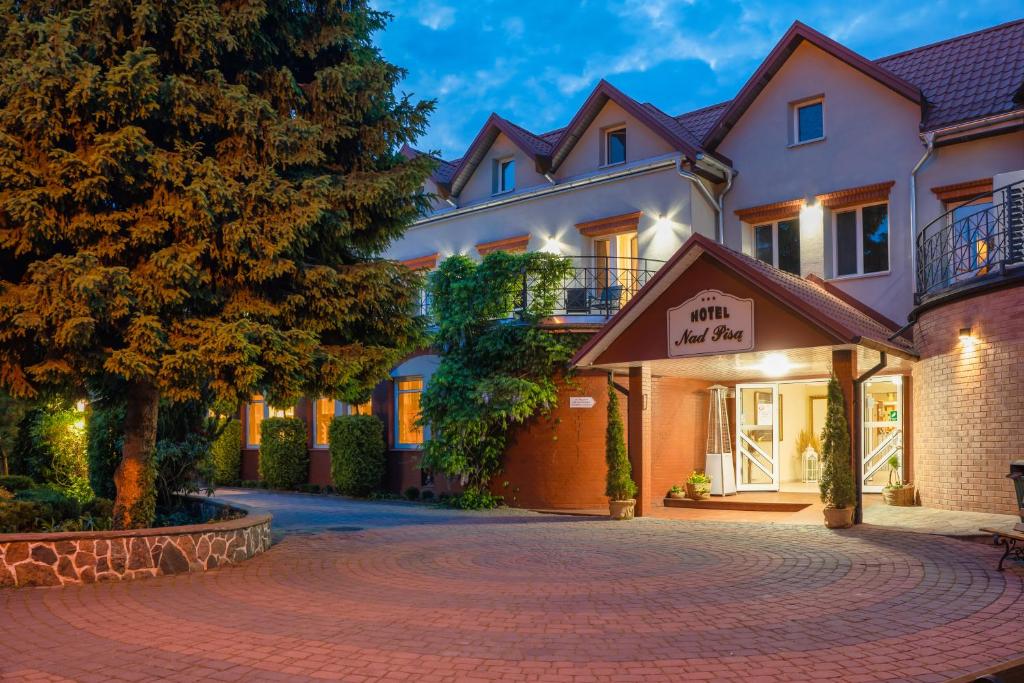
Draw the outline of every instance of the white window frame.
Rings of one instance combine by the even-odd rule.
[[[825,97],[822,95],[791,103],[791,147],[802,145],[824,140],[826,136],[826,118]],[[802,109],[816,104],[821,104],[822,133],[819,137],[811,138],[804,140],[800,140],[799,119],[799,112]]]
[[[423,430],[423,442],[414,444],[402,443],[399,440],[400,429],[399,398],[400,394],[413,393],[419,393],[422,401],[422,395],[426,388],[426,380],[424,376],[420,375],[405,375],[393,377],[394,388],[393,395],[393,431],[394,437],[393,449],[398,450],[422,450],[424,444],[428,438],[428,431],[425,427]],[[399,383],[404,380],[420,380],[420,389],[416,390],[399,390]]]
[[[779,263],[778,226],[780,222],[797,221],[798,229],[798,243],[800,235],[799,216],[772,221],[760,222],[750,224],[751,238],[751,254],[756,260],[760,260],[757,255],[757,228],[770,225],[772,234],[772,262],[769,264],[776,268],[780,268]],[[802,274],[802,262],[799,269]]]
[[[892,261],[892,248],[893,242],[892,235],[891,206],[888,200],[864,203],[831,211],[831,217],[832,229],[831,233],[832,243],[832,275],[831,280],[840,280],[883,276],[891,273]],[[886,211],[888,226],[887,253],[886,269],[864,273],[863,216],[863,209],[880,205],[886,205]],[[838,274],[838,220],[839,214],[851,212],[855,212],[855,223],[857,258],[857,269],[855,273],[842,275]]]
[[[603,157],[601,166],[604,167],[621,165],[626,163],[628,155],[628,134],[624,145],[624,156],[622,161],[610,162],[610,136],[615,133],[626,133],[626,126],[622,124],[603,129]]]
[[[515,190],[515,164],[516,160],[514,156],[509,156],[505,157],[494,159],[493,172],[497,175],[494,184],[496,191],[492,193],[493,196],[514,192]],[[504,169],[507,164],[512,164],[513,168],[512,187],[507,188],[503,187],[504,177]]]

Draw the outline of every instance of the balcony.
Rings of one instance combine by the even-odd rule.
[[[929,223],[917,236],[917,266],[915,303],[919,304],[949,291],[987,283],[1007,275],[1009,270],[1024,269],[1024,180],[960,203],[951,210]]]
[[[552,317],[556,319],[568,318],[573,322],[603,322],[619,311],[648,281],[663,265],[665,261],[642,258],[579,256],[563,256],[572,266],[556,292]],[[523,281],[508,293],[509,311],[505,318],[515,319],[528,302],[533,299],[536,283],[524,273]],[[423,300],[423,310],[429,317],[431,306],[428,293]]]

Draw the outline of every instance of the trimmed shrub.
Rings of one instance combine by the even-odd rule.
[[[116,488],[114,482],[114,473],[121,460],[123,441],[124,406],[120,405],[103,405],[93,404],[87,427],[87,456],[90,486],[96,495],[113,499],[116,495]]]
[[[51,510],[46,506],[33,501],[13,500],[0,501],[0,533],[15,533],[36,531],[38,526],[37,521],[51,516]]]
[[[27,489],[33,488],[35,484],[31,477],[20,475],[11,475],[7,476],[0,476],[0,487],[12,492],[16,492]]]
[[[609,382],[608,387],[608,395],[606,441],[606,456],[607,470],[606,495],[612,500],[628,500],[634,498],[637,488],[631,476],[631,469],[624,437],[624,430],[619,408],[617,393],[613,384]]]
[[[384,425],[377,417],[369,415],[336,416],[332,421],[329,430],[329,447],[331,455],[331,471],[333,483],[339,492],[348,495],[364,497],[380,488],[385,472],[385,454]]]
[[[826,507],[845,508],[855,504],[856,498],[851,462],[851,448],[848,422],[846,416],[845,398],[837,378],[833,375],[830,379],[828,386],[826,417],[821,439],[823,448],[819,483],[821,498]]]
[[[19,491],[15,497],[15,501],[22,501],[40,504],[44,509],[42,517],[59,521],[75,518],[81,515],[81,503],[58,489],[47,486]]]
[[[420,495],[420,491],[418,487],[412,486],[404,490],[404,495],[407,500],[411,501],[415,501],[419,500]]]
[[[280,417],[264,419],[261,424],[261,441],[259,459],[259,471],[261,479],[271,488],[290,489],[308,480],[309,457],[307,447],[307,434],[305,422],[297,418]]]
[[[434,493],[429,490],[423,490],[420,494],[420,499],[425,502],[433,501],[434,497]]]
[[[211,445],[210,452],[213,469],[213,477],[215,485],[229,485],[236,484],[240,478],[241,456],[241,426],[239,420],[231,420],[224,428],[220,435]]]
[[[497,508],[503,505],[504,497],[494,495],[490,491],[470,488],[458,494],[446,498],[444,493],[439,500],[449,507],[466,510],[480,510]]]

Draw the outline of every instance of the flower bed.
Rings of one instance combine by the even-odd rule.
[[[224,505],[203,498],[187,497],[188,502],[204,509],[204,516],[216,518],[239,512],[245,516],[214,522],[184,526],[118,531],[0,534],[0,587],[51,586],[125,580],[161,575],[204,571],[228,564],[236,564],[270,548],[270,515],[245,514],[245,510]]]

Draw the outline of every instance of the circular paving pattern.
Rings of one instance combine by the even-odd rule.
[[[204,574],[70,588],[0,591],[0,677],[99,680],[265,680],[319,678],[347,680],[625,680],[642,677],[664,680],[944,680],[1021,654],[1022,573],[993,571],[998,550],[981,544],[867,528],[839,533],[816,527],[647,520],[626,523],[580,518],[518,514],[457,515],[429,510],[400,524],[388,524],[379,505],[363,524],[358,512],[288,535],[271,550],[245,564]]]

